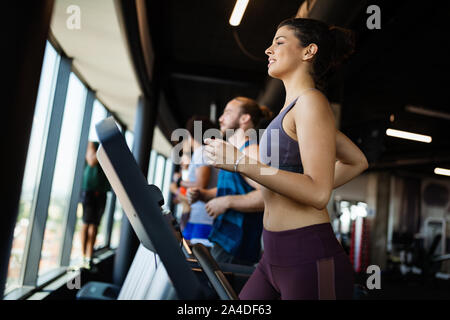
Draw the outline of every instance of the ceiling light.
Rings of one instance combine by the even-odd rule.
[[[438,168],[438,167],[434,169],[434,173],[437,174],[441,175],[450,176],[450,169]]]
[[[390,128],[386,130],[386,135],[399,138],[417,141],[422,142],[429,143],[432,141],[432,137],[430,136],[423,135],[404,131],[392,129],[391,130]]]
[[[231,16],[229,21],[230,25],[234,26],[238,26],[240,23],[242,19],[244,13],[248,4],[249,0],[237,0]]]

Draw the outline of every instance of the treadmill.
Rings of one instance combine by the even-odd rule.
[[[176,220],[170,212],[161,208],[164,203],[164,199],[158,187],[149,184],[135,160],[113,118],[109,117],[95,125],[100,142],[100,146],[97,152],[98,160],[115,193],[118,198],[131,225],[140,241],[140,246],[120,292],[118,297],[128,299],[179,299],[184,300],[197,299],[208,299],[235,300],[239,298],[224,273],[204,245],[196,244],[189,248],[181,235]],[[108,285],[94,282],[86,284],[77,294],[77,299],[102,299],[101,292],[108,290]],[[145,294],[137,295],[137,287],[142,286],[143,282]]]

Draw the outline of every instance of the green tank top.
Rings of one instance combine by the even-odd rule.
[[[93,167],[91,167],[86,162],[83,175],[83,179],[82,190],[85,191],[95,191],[106,192],[110,190],[110,185],[99,163]]]

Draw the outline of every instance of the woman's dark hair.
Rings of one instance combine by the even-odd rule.
[[[214,124],[207,116],[195,115],[188,120],[186,124],[186,128],[189,132],[192,138],[196,139],[196,141],[202,144],[203,144],[203,140],[205,132],[210,129],[218,129],[217,125]],[[201,122],[201,136],[197,136],[195,135],[194,126],[194,122],[198,122],[197,121]]]
[[[318,46],[318,50],[314,58],[312,74],[314,80],[317,86],[322,87],[325,85],[326,81],[330,75],[334,71],[354,52],[355,40],[354,33],[350,30],[335,26],[331,26],[321,21],[312,19],[300,18],[291,18],[283,21],[278,25],[277,29],[286,26],[294,31],[302,46],[305,47],[314,42]]]
[[[236,97],[235,100],[241,101],[241,114],[249,114],[253,123],[255,130],[262,129],[269,123],[273,116],[273,113],[268,108],[264,106],[260,106],[255,100],[245,97]]]
[[[266,106],[260,106],[261,111],[263,114],[263,118],[260,122],[258,130],[259,129],[265,129],[272,120],[274,116],[273,112]]]

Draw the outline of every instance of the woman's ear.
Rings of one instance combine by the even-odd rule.
[[[309,61],[313,59],[316,54],[318,50],[318,46],[314,43],[309,44],[305,49],[304,47],[303,60],[305,61]]]

